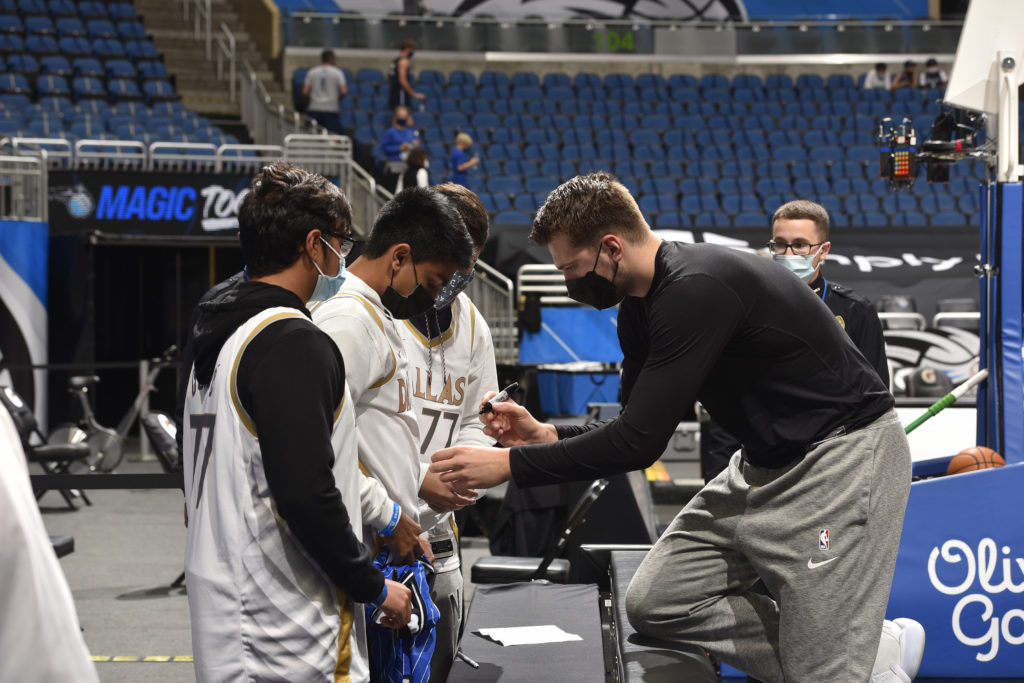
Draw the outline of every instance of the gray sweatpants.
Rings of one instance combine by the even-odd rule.
[[[626,597],[627,614],[633,627],[643,635],[701,645],[722,661],[767,682],[868,681],[875,658],[891,584],[911,479],[910,449],[894,410],[859,430],[822,441],[799,460],[782,469],[756,468],[735,454],[726,470],[710,482],[677,516],[647,556],[631,582]],[[748,591],[760,577],[776,599]]]

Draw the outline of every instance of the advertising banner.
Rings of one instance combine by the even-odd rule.
[[[82,171],[50,172],[49,213],[52,231],[55,235],[98,231],[106,234],[191,237],[232,236],[238,230],[237,211],[251,180],[251,175],[186,173],[141,173]]]
[[[47,277],[48,225],[42,222],[0,220],[0,361],[5,367],[0,372],[0,385],[12,386],[33,409],[40,424],[46,424],[45,377],[43,371],[32,371],[29,366],[47,363]]]
[[[1024,675],[1024,611],[1021,596],[1024,591],[1024,527],[1019,522],[1019,493],[1024,483],[1024,463],[917,482],[912,485],[892,589],[887,618],[912,617],[923,624],[926,631],[926,644],[920,677],[1015,678]]]

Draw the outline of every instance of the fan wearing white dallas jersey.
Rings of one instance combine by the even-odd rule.
[[[471,268],[473,247],[459,214],[440,193],[424,188],[410,188],[399,193],[381,209],[362,255],[349,268],[349,275],[339,294],[312,308],[313,321],[335,341],[346,360],[350,392],[355,406],[360,464],[369,477],[383,485],[383,491],[371,480],[362,487],[364,519],[380,533],[389,534],[389,521],[410,518],[417,522],[424,509],[420,497],[437,511],[446,512],[471,504],[474,500],[442,484],[421,461],[419,429],[413,408],[408,356],[403,340],[405,320],[433,308],[435,298],[457,270]],[[424,539],[422,548],[429,553],[429,547]]]
[[[473,277],[458,271],[427,313],[404,321],[403,335],[409,360],[413,407],[420,427],[420,460],[428,466],[433,451],[455,445],[491,446],[495,441],[485,435],[478,414],[480,400],[489,391],[498,391],[493,344],[487,323],[463,290]],[[451,513],[439,514],[424,503],[420,509],[420,522],[427,534],[435,559],[436,574],[432,595],[441,615],[431,667],[430,681],[445,681],[458,649],[463,613],[463,579],[461,570],[458,531]],[[461,185],[446,183],[433,188],[445,196],[459,212],[474,243],[474,262],[483,249],[488,237],[488,218],[484,206],[474,193]]]
[[[196,678],[201,681],[289,680],[318,681],[369,681],[361,602],[382,606],[388,626],[398,628],[409,621],[410,595],[404,586],[386,580],[372,564],[372,554],[352,529],[360,527],[353,409],[346,395],[344,363],[336,347],[309,319],[304,302],[332,295],[344,277],[343,255],[350,247],[351,210],[338,188],[322,177],[284,164],[272,164],[259,172],[239,211],[240,239],[251,279],[226,290],[200,306],[193,333],[195,358],[185,404],[184,471],[188,524],[185,560]]]

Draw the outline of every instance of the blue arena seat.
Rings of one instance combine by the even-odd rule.
[[[62,56],[46,56],[39,61],[41,72],[48,75],[61,76],[67,78],[73,76],[73,71],[71,66],[67,59]]]
[[[26,37],[25,42],[25,46],[28,51],[38,58],[47,55],[57,55],[61,53],[58,43],[55,37],[51,35],[46,35],[34,34]]]
[[[26,16],[24,20],[24,29],[27,34],[47,35],[56,36],[57,32],[53,23],[49,16],[41,15]]]
[[[958,227],[970,224],[972,222],[966,215],[955,212],[944,211],[933,214],[930,219],[930,225],[937,227]]]
[[[754,212],[742,212],[733,217],[732,221],[734,226],[738,227],[757,228],[767,226],[769,218],[759,211]]]
[[[771,74],[765,77],[765,89],[793,89],[793,82],[791,76],[784,74]]]
[[[481,88],[489,86],[507,89],[511,89],[511,81],[507,74],[500,72],[485,71],[480,76],[478,83]]]
[[[94,54],[100,59],[105,60],[121,58],[126,55],[126,46],[119,40],[115,38],[97,38],[92,40],[92,49]]]
[[[112,22],[107,19],[92,19],[86,22],[86,28],[88,36],[93,39],[100,38],[117,38],[117,32]]]
[[[744,161],[727,161],[722,164],[721,173],[723,179],[733,178],[752,179],[755,177],[755,164]]]
[[[78,3],[78,13],[83,19],[106,18],[109,16],[106,8],[106,3],[96,0],[83,0]]]
[[[524,186],[525,190],[534,194],[541,194],[546,195],[556,188],[559,184],[559,179],[555,177],[534,175],[526,178]]]
[[[831,176],[834,180],[838,178],[850,178],[861,179],[865,178],[864,169],[864,165],[854,161],[845,161],[831,166]]]
[[[118,36],[123,40],[141,40],[146,38],[146,32],[144,27],[139,21],[130,20],[128,21],[119,21],[116,25],[116,31]]]
[[[0,74],[0,93],[7,94],[21,94],[26,95],[31,94],[32,88],[28,80],[23,74],[15,73]]]
[[[893,224],[888,215],[876,212],[848,212],[850,216],[850,224],[853,226],[878,227],[886,227]]]
[[[560,88],[572,88],[572,81],[567,74],[561,73],[548,73],[543,77],[542,85],[545,89],[557,87]]]
[[[521,211],[511,210],[503,210],[496,214],[493,221],[495,225],[524,226],[529,226],[533,223],[529,214]]]
[[[29,54],[13,54],[7,56],[6,61],[7,72],[24,75],[30,81],[35,79],[40,72],[40,60]],[[41,59],[46,59],[46,56]],[[54,57],[52,55],[47,57]]]
[[[893,219],[892,224],[895,225],[911,227],[925,227],[929,224],[927,218],[922,214],[918,212],[909,211],[907,212],[899,212],[893,215]]]
[[[20,35],[13,33],[0,33],[0,54],[6,55],[19,54],[24,53],[25,49],[25,44],[24,40]]]
[[[107,5],[107,12],[111,19],[116,20],[133,20],[138,17],[133,6],[130,2],[114,2]]]
[[[822,144],[810,147],[810,160],[816,162],[822,162],[831,164],[843,161],[846,157],[844,151],[837,145],[831,145],[822,143]]]
[[[28,127],[29,131],[33,137],[62,137],[66,136],[68,132],[59,116],[53,118],[38,118],[28,122]]]
[[[122,59],[116,59],[114,60],[108,60],[104,65],[106,72],[107,78],[123,78],[136,79],[136,68],[130,61]]]
[[[541,163],[539,172],[543,175],[556,178],[563,180],[573,177],[577,174],[576,166],[571,162],[564,160],[549,160]]]
[[[793,182],[793,190],[795,194],[801,197],[813,199],[833,192],[833,185],[824,177],[819,176],[817,177],[805,177],[797,179]]]
[[[679,209],[684,212],[694,214],[705,212],[717,212],[721,210],[718,199],[712,194],[702,194],[700,195],[683,195],[679,203]]]
[[[161,102],[177,99],[177,95],[174,90],[173,86],[167,81],[159,80],[146,80],[143,85],[142,93],[147,103],[151,105]],[[130,100],[135,98],[126,98]]]
[[[969,193],[962,196],[958,202],[958,207],[962,213],[972,215],[978,213],[979,209],[979,201],[977,195],[974,193]]]
[[[710,211],[697,214],[693,222],[694,227],[703,228],[713,227],[718,228],[726,228],[731,226],[732,222],[729,216],[723,212],[719,211]]]
[[[878,198],[871,194],[861,193],[859,194],[851,195],[847,197],[844,203],[845,212],[853,216],[860,213],[880,213],[880,208]]]
[[[757,226],[765,225],[766,220],[764,214],[760,213],[761,209],[761,204],[755,197],[746,195],[732,194],[722,196],[721,207],[724,212],[732,216],[744,213],[758,213],[761,219]]]
[[[668,211],[660,213],[655,219],[653,227],[657,229],[685,228],[691,226],[692,222],[688,215],[679,213],[674,211]]]
[[[38,76],[36,83],[36,91],[39,97],[48,96],[63,96],[70,97],[71,93],[70,87],[66,79],[61,76],[48,75]]]
[[[903,212],[917,212],[919,209],[917,198],[911,194],[905,193],[888,193],[882,200],[882,207],[884,212],[891,215]]]

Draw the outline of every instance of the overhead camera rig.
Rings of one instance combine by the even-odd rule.
[[[880,177],[887,179],[892,189],[899,191],[912,187],[917,178],[921,166],[925,167],[927,182],[944,183],[949,182],[951,165],[966,158],[982,159],[990,168],[995,165],[996,157],[995,145],[989,140],[984,140],[985,114],[944,105],[941,112],[936,118],[926,139],[918,145],[918,137],[911,120],[905,117],[897,124],[889,117],[883,118],[879,126],[878,139],[880,158]]]

